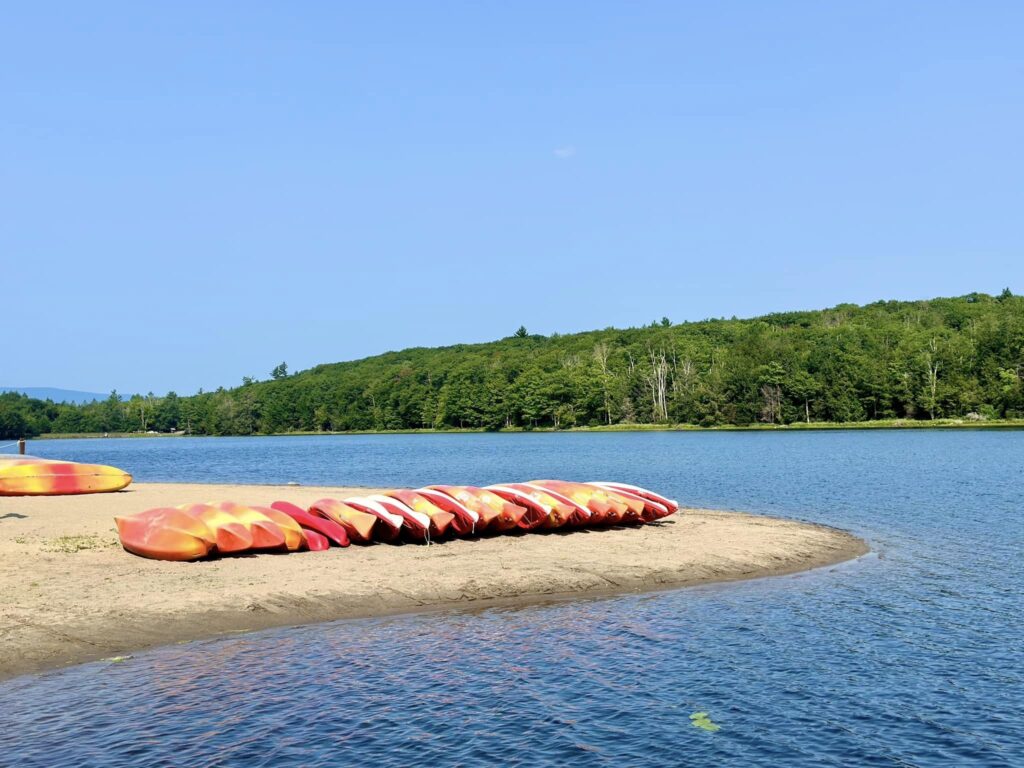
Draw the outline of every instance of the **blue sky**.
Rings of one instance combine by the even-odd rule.
[[[293,370],[404,347],[490,340],[509,335],[522,323],[537,334],[643,324],[666,315],[676,321],[902,298],[1024,289],[1024,6],[1015,2],[689,3],[677,2],[194,3],[20,3],[6,6],[0,36],[0,280],[7,323],[0,385],[186,393],[263,377],[283,359]]]

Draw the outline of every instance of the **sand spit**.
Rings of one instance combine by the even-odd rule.
[[[115,494],[44,498],[0,498],[0,679],[112,656],[160,645],[270,627],[415,611],[435,606],[466,606],[542,599],[569,594],[629,592],[786,574],[841,562],[867,553],[867,544],[850,534],[823,526],[746,514],[687,509],[666,520],[649,526],[459,540],[430,545],[378,545],[283,555],[266,554],[193,563],[158,562],[135,557],[119,548],[112,517],[164,505],[227,499],[259,505],[283,498],[303,506],[325,496],[351,495],[353,489],[247,485],[139,484]]]

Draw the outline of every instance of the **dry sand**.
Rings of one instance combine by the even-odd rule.
[[[497,601],[541,599],[572,593],[626,592],[786,574],[848,560],[867,552],[867,544],[850,534],[828,527],[752,515],[687,509],[666,520],[643,527],[504,536],[420,545],[378,545],[282,555],[267,554],[192,563],[158,562],[135,557],[120,548],[111,518],[155,507],[189,502],[229,500],[255,504],[284,499],[303,505],[323,497],[346,495],[346,489],[309,487],[139,484],[116,494],[44,498],[0,498],[0,679],[125,653],[147,647],[269,627],[420,610],[430,606],[485,605]]]

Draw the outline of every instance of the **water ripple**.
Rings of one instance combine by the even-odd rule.
[[[159,649],[120,664],[99,663],[0,684],[0,764],[15,766],[142,766],[537,765],[1008,766],[1024,764],[1024,659],[1021,488],[1024,477],[1024,433],[889,433],[476,436],[199,442],[187,460],[202,480],[239,480],[273,466],[279,480],[380,483],[383,465],[392,483],[416,485],[431,481],[442,456],[449,481],[487,483],[517,467],[516,475],[619,476],[667,490],[690,503],[781,514],[845,526],[870,539],[878,555],[844,566],[786,578],[660,593],[527,607],[355,621],[275,631]],[[180,441],[132,441],[132,448],[109,440],[110,453],[134,451],[140,480],[181,471]],[[722,729],[711,733],[692,726],[689,715],[703,711]]]

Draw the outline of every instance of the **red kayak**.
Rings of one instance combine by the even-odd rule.
[[[183,561],[194,560],[207,556],[214,545],[216,537],[206,524],[178,509],[170,508],[157,508],[126,517],[114,517],[122,545],[127,551],[140,556],[153,559]]]
[[[405,525],[403,517],[391,511],[372,499],[364,497],[351,497],[339,502],[344,506],[351,508],[359,512],[372,516],[376,521],[371,530],[370,537],[364,543],[374,542],[389,543],[398,540]]]
[[[273,521],[283,531],[285,538],[285,547],[290,552],[298,551],[306,547],[306,540],[303,534],[303,528],[289,515],[272,507],[253,506],[252,509],[264,515]]]
[[[253,538],[250,528],[228,512],[213,504],[187,504],[177,507],[187,514],[204,522],[214,534],[217,553],[222,555],[246,552],[253,548]]]
[[[330,549],[330,542],[327,537],[311,529],[302,529],[306,546],[309,551],[324,551]]]
[[[642,500],[645,505],[644,519],[653,520],[668,516],[676,512],[679,507],[678,503],[647,489],[637,486],[623,483],[600,481],[591,481],[586,484],[607,489],[624,496]]]
[[[520,528],[528,528],[530,524],[522,522],[528,514],[528,508],[509,501],[494,493],[485,489],[473,486],[460,486],[436,485],[429,488],[451,497],[479,515],[480,523],[477,528],[477,532],[484,531],[488,533],[498,533]]]
[[[480,514],[466,506],[460,501],[440,491],[429,488],[419,488],[415,492],[426,499],[440,509],[453,515],[452,527],[458,535],[473,535],[483,531],[485,526],[481,524]]]
[[[275,522],[265,515],[250,507],[226,500],[218,505],[223,511],[227,512],[249,528],[253,539],[253,550],[280,550],[287,549],[285,534]]]
[[[593,524],[601,522],[611,525],[627,522],[642,522],[641,515],[645,506],[642,502],[630,501],[606,489],[587,484],[555,480],[531,480],[531,485],[543,487],[568,497],[577,503],[587,507],[595,516]]]
[[[364,544],[374,541],[374,529],[378,524],[378,516],[357,509],[349,505],[334,499],[324,498],[311,505],[308,510],[311,515],[322,517],[332,521],[344,528],[351,542]]]
[[[276,501],[271,504],[271,508],[287,516],[303,528],[314,531],[320,534],[339,547],[347,547],[351,543],[344,527],[332,520],[312,514],[308,511],[286,501]]]
[[[539,491],[532,489],[524,489],[510,485],[493,485],[485,488],[508,501],[527,508],[528,512],[521,520],[520,526],[529,530],[540,528],[558,528],[567,524],[575,512],[573,506],[561,504],[548,495],[542,495]]]
[[[455,515],[450,512],[445,511],[418,492],[406,489],[387,490],[383,495],[399,501],[409,508],[427,516],[430,520],[430,531],[432,538],[442,538],[448,531],[452,527],[456,533],[465,532],[455,525],[457,519]],[[464,530],[468,530],[469,526]]]
[[[374,494],[365,498],[370,501],[375,502],[389,512],[402,518],[403,523],[402,528],[403,537],[409,540],[430,542],[434,529],[430,516],[422,512],[414,510],[395,498],[381,494]]]

